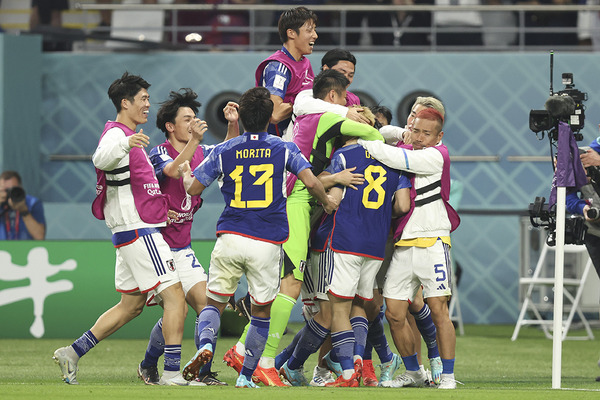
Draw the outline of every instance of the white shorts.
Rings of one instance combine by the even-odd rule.
[[[182,284],[182,288],[186,297],[188,292],[198,283],[207,281],[207,275],[204,269],[195,256],[195,254],[191,246],[187,246],[187,247],[176,250],[171,249],[174,259],[178,275]],[[150,306],[156,305],[161,303],[160,296],[150,293],[148,294],[146,305]]]
[[[329,287],[329,292],[336,297],[347,299],[352,299],[356,296],[366,300],[372,300],[373,296],[373,288],[376,275],[381,266],[382,260],[375,259],[357,255],[334,252],[334,259],[332,275]]]
[[[423,285],[423,294],[424,298],[451,296],[451,266],[449,246],[438,239],[434,245],[426,248],[401,246],[396,247],[385,281],[383,291],[383,297],[392,299],[412,301],[420,286]]]
[[[331,281],[331,277],[333,261],[333,252],[329,247],[323,252],[310,252],[310,261],[307,266],[307,270],[305,270],[303,288],[301,292],[303,295],[303,302],[305,299],[305,293],[307,294],[310,300],[328,301],[329,299],[327,294],[329,289],[329,282]]]
[[[222,234],[217,238],[211,257],[207,287],[207,297],[224,304],[234,294],[242,274],[246,275],[251,302],[258,305],[265,305],[271,303],[275,298],[279,290],[282,255],[281,245],[258,240],[234,234]]]
[[[131,244],[116,248],[115,281],[116,291],[123,293],[131,293],[138,292],[151,294],[158,293],[179,282],[176,266],[171,250],[161,234],[157,232],[140,237]]]

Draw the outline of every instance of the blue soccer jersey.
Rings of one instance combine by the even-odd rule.
[[[333,251],[358,255],[379,259],[384,257],[386,240],[390,229],[392,214],[392,196],[397,190],[411,187],[410,180],[398,171],[390,168],[374,159],[362,146],[357,144],[344,147],[335,152],[327,171],[333,174],[342,171],[347,168],[356,167],[353,173],[364,173],[365,181],[362,185],[357,186],[358,190],[346,189],[339,207],[333,217],[333,225],[329,239],[329,244]]]
[[[274,243],[282,243],[287,240],[289,231],[286,210],[286,179],[287,171],[296,174],[311,166],[294,143],[284,141],[280,138],[266,133],[246,133],[241,136],[220,144],[215,147],[207,159],[194,170],[193,175],[205,186],[209,186],[217,177],[225,202],[225,208],[217,223],[217,235],[224,233],[232,233]]]

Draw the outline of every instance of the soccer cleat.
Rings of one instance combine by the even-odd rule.
[[[326,387],[358,387],[360,386],[359,381],[360,378],[356,372],[349,379],[345,379],[344,380],[343,375],[338,376],[338,377],[334,382],[325,384]]]
[[[342,375],[343,371],[343,370],[340,363],[338,362],[333,361],[330,357],[331,352],[330,350],[323,358],[326,362],[328,368],[339,377],[340,376]]]
[[[158,371],[157,366],[151,366],[147,368],[142,367],[142,363],[139,363],[137,373],[139,378],[147,385],[158,385],[160,378]]]
[[[434,384],[439,385],[440,383],[443,367],[442,362],[440,357],[434,357],[436,358],[431,358],[429,359],[431,370],[432,380]]]
[[[372,360],[363,360],[362,378],[364,386],[368,386],[373,387],[378,385],[378,382],[373,365]]]
[[[237,388],[259,388],[252,380],[248,380],[244,375],[241,375],[237,378],[235,386]]]
[[[199,349],[191,360],[185,365],[183,369],[182,374],[185,380],[191,381],[197,378],[199,374],[201,368],[206,364],[212,360],[213,354],[213,348],[211,343],[207,343]]]
[[[244,360],[244,356],[237,353],[235,345],[224,354],[223,360],[228,366],[233,368],[238,374],[241,373],[241,368],[242,370]]]
[[[201,382],[208,386],[225,386],[229,385],[224,381],[220,381],[217,377],[218,373],[216,372],[209,371],[209,372],[203,374],[199,374],[198,378],[196,378],[196,382]]]
[[[308,386],[308,382],[305,376],[302,368],[296,369],[290,369],[286,361],[280,369],[280,374],[293,386]]]
[[[406,371],[402,374],[397,376],[392,382],[391,387],[423,387],[425,382],[425,375],[419,370],[415,371]]]
[[[179,371],[163,371],[163,375],[161,377],[159,381],[159,385],[174,386],[187,386],[191,383],[184,379]]]
[[[460,382],[455,380],[454,378],[454,374],[453,373],[451,374],[442,374],[441,377],[440,382],[438,386],[438,389],[456,389],[458,383],[463,384]]]
[[[335,379],[332,372],[327,368],[323,368],[317,365],[314,369],[313,376],[312,380],[309,382],[309,386],[318,387],[324,387],[328,383],[334,383]]]
[[[264,368],[258,365],[255,370],[253,374],[252,380],[256,383],[260,382],[267,386],[286,387],[290,385],[283,382],[279,375],[279,373],[274,367],[268,368]]]
[[[79,358],[77,354],[74,350],[72,346],[65,346],[67,347],[62,347],[56,350],[53,355],[53,358],[56,364],[60,367],[63,377],[63,381],[69,384],[76,385],[80,383],[76,380],[76,376],[78,369],[77,365]]]
[[[391,360],[385,363],[378,365],[381,371],[378,386],[383,387],[393,387],[393,380],[394,374],[398,368],[402,365],[402,361],[401,357],[394,353],[393,352]]]
[[[360,384],[360,381],[362,377],[363,367],[363,360],[359,358],[354,361],[354,368],[355,374],[357,378],[358,383]]]

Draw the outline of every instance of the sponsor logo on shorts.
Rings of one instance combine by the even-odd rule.
[[[175,271],[175,264],[173,259],[170,259],[166,261],[167,266],[170,271],[173,272]]]

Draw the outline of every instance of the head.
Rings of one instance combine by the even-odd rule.
[[[445,118],[445,110],[443,105],[441,101],[436,98],[432,97],[425,97],[419,96],[415,101],[411,109],[411,111],[407,119],[407,127],[411,130],[415,118],[418,113],[422,110],[428,108],[432,108],[436,110],[441,114],[442,118]]]
[[[266,130],[273,111],[273,103],[270,97],[270,93],[265,87],[254,87],[245,92],[240,98],[239,103],[239,117],[244,127],[247,132],[262,132]]]
[[[168,100],[162,103],[160,108],[157,113],[156,125],[160,130],[164,132],[167,139],[172,138],[175,140],[187,143],[191,136],[189,129],[189,124],[195,117],[201,105],[197,100],[197,95],[191,88],[181,88],[179,92],[171,91]]]
[[[15,187],[22,188],[22,181],[20,176],[18,172],[10,170],[6,170],[0,174],[0,204],[4,203],[8,200],[8,195],[7,191]],[[24,192],[22,191],[24,197]]]
[[[355,73],[356,63],[356,57],[350,52],[343,49],[336,48],[329,51],[324,55],[321,61],[322,66],[322,70],[331,69],[335,69],[342,73],[349,81],[351,85]]]
[[[442,128],[443,128],[444,119],[441,113],[435,109],[431,108],[426,108],[417,113],[415,118],[411,132],[411,141],[414,149],[419,150],[427,147],[431,147],[439,144],[443,136]]]
[[[351,108],[359,108],[363,111],[359,111],[360,115],[361,114],[370,121],[369,125],[374,126],[376,120],[375,116],[370,108],[365,106],[353,105],[355,106],[351,106]]]
[[[346,105],[346,88],[350,82],[348,80],[343,74],[336,70],[331,69],[321,71],[315,78],[313,84],[313,97],[335,104]]]
[[[131,121],[135,125],[147,122],[148,112],[150,106],[149,97],[147,90],[151,85],[139,76],[129,74],[127,71],[122,76],[122,77],[114,81],[110,86],[108,90],[108,95],[115,107],[118,114],[123,116],[127,121]]]
[[[384,106],[377,105],[370,108],[375,117],[376,121],[374,126],[378,129],[384,126],[391,124],[393,118],[392,113],[390,109]]]
[[[298,7],[283,12],[279,18],[278,29],[280,38],[283,44],[287,44],[289,40],[294,39],[295,45],[302,54],[311,54],[314,43],[318,37],[316,31],[317,21],[317,17],[315,13],[305,7]]]

